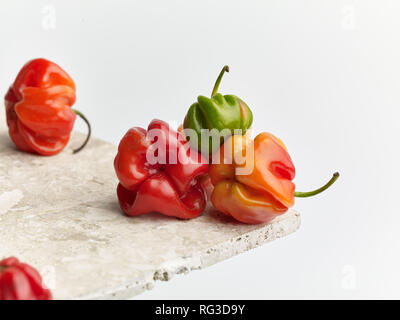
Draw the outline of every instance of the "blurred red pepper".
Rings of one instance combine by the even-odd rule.
[[[208,172],[208,162],[196,150],[192,149],[183,135],[169,128],[168,124],[160,120],[153,120],[148,127],[147,131],[142,128],[136,127],[129,130],[120,142],[117,155],[114,162],[115,170],[120,182],[117,189],[117,193],[121,208],[128,216],[134,216],[151,212],[158,212],[170,216],[186,219],[197,217],[203,212],[206,202],[205,195],[198,178]]]
[[[20,71],[5,97],[7,124],[9,128],[9,134],[12,140],[20,150],[48,156],[56,154],[63,150],[67,144],[77,115],[78,115],[85,121],[88,126],[89,132],[85,141],[82,146],[74,151],[75,153],[81,150],[85,146],[89,139],[91,131],[90,125],[85,116],[78,111],[71,108],[75,101],[75,84],[69,75],[60,67],[54,63],[44,59],[36,59],[28,62]]]
[[[211,199],[215,208],[241,222],[250,224],[265,223],[286,212],[294,203],[294,197],[307,197],[320,193],[331,185],[340,174],[335,173],[331,180],[321,188],[310,192],[295,192],[295,186],[292,181],[295,176],[295,168],[285,147],[281,141],[270,133],[260,133],[253,141],[246,136],[237,135],[230,137],[213,157],[213,162],[210,166],[210,175],[214,188]]]
[[[0,261],[0,300],[51,300],[51,294],[49,290],[45,288],[41,277],[37,270],[27,264],[21,263],[15,257],[11,257]]]

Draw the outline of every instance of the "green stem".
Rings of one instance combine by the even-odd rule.
[[[229,66],[227,65],[225,65],[221,71],[215,83],[211,96],[212,97],[216,94],[217,94],[220,83],[223,76],[225,72],[229,72]]]
[[[294,194],[295,197],[308,197],[316,195],[322,192],[331,186],[339,177],[339,172],[335,172],[330,180],[323,186],[313,191],[305,192],[297,192],[297,190]]]
[[[73,151],[74,154],[78,153],[80,151],[86,146],[90,139],[91,135],[91,125],[87,118],[79,111],[75,109],[72,109],[72,111],[82,119],[87,125],[88,129],[88,133],[85,140],[81,146]]]
[[[6,266],[0,266],[0,273],[4,271],[9,267]]]

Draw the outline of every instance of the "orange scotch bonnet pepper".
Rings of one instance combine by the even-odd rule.
[[[245,135],[235,135],[226,140],[214,156],[209,173],[214,189],[212,193],[211,200],[216,209],[225,214],[231,216],[238,221],[249,224],[265,223],[286,212],[294,203],[294,197],[308,197],[321,192],[327,188],[338,178],[339,174],[335,173],[331,180],[321,188],[310,192],[295,192],[295,185],[292,181],[295,176],[295,168],[289,154],[281,141],[272,134],[263,132],[255,137],[254,141]]]

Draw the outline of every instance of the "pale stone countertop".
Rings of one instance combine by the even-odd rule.
[[[57,156],[45,157],[27,154],[17,151],[8,137],[3,109],[0,113],[0,257],[13,256],[36,267],[43,275],[47,284],[51,288],[56,299],[88,299],[129,298],[152,287],[157,280],[169,280],[174,275],[205,267],[295,231],[300,226],[300,215],[293,209],[268,225],[249,226],[237,223],[211,210],[195,220],[185,221],[154,214],[131,218],[124,216],[119,207],[115,192],[117,181],[113,167],[113,159],[116,153],[116,146],[93,138],[86,149],[77,155],[72,155],[72,146],[78,146],[84,137],[80,134],[74,134],[68,148]]]

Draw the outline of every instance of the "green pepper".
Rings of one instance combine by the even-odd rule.
[[[189,134],[187,136],[192,146],[205,155],[210,155],[216,151],[228,136],[240,133],[244,135],[251,126],[253,119],[253,115],[248,105],[235,95],[222,95],[217,92],[222,78],[225,72],[229,72],[229,66],[224,66],[217,79],[210,98],[203,96],[199,96],[196,102],[191,105],[185,117],[183,125],[186,134],[189,131],[185,129],[193,129],[198,139],[193,139]],[[241,130],[238,133],[237,129]]]

